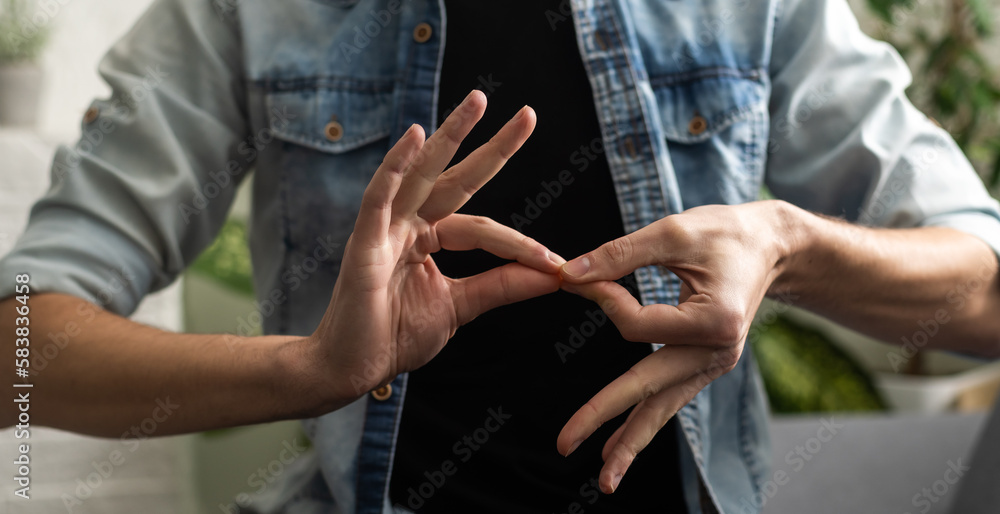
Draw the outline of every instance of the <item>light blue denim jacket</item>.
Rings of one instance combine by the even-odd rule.
[[[226,216],[238,182],[255,169],[251,242],[257,292],[265,333],[309,334],[325,310],[363,190],[391,143],[413,122],[433,130],[447,19],[440,0],[158,0],[136,26],[104,59],[99,69],[114,90],[113,98],[94,102],[77,146],[60,148],[53,165],[53,187],[34,209],[26,235],[0,264],[1,291],[13,291],[13,273],[29,271],[35,288],[76,294],[121,314],[129,314],[146,293],[166,286],[210,243]],[[941,225],[975,234],[1000,251],[1000,217],[996,206],[948,135],[910,105],[903,93],[910,75],[895,51],[862,35],[844,0],[568,0],[563,10],[547,13],[550,23],[575,23],[580,52],[588,75],[626,232],[696,205],[751,202],[765,183],[776,196],[808,209],[871,225],[898,227]],[[683,485],[691,512],[756,512],[769,476],[766,399],[748,351],[736,368],[703,390],[679,412]],[[343,409],[303,423],[316,448],[314,458],[288,474],[276,501],[288,513],[392,513],[387,496],[396,433],[406,389],[406,374],[392,381],[392,394],[383,401],[368,395]],[[679,281],[663,269],[649,267],[636,271],[643,303],[677,302]],[[127,283],[117,294],[102,295],[111,279]]]

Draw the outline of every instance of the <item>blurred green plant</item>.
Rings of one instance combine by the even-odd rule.
[[[769,324],[757,321],[751,333],[756,334],[751,340],[749,345],[759,366],[773,413],[790,413],[836,411],[876,411],[885,410],[885,403],[875,388],[868,373],[852,358],[822,334],[797,324],[784,317],[779,317]]]
[[[1000,183],[1000,125],[997,120],[1000,109],[1000,78],[984,49],[984,44],[994,33],[993,1],[987,0],[942,0],[932,3],[925,0],[867,0],[868,8],[880,19],[881,27],[875,35],[893,45],[907,61],[916,79],[907,92],[913,103],[947,129],[978,170],[989,188],[996,194]],[[928,15],[929,9],[937,9],[934,16]]]
[[[38,13],[35,0],[0,0],[0,65],[35,61],[38,58],[47,41],[49,33],[48,26],[35,23],[34,16]]]
[[[252,296],[254,291],[253,285],[251,257],[247,242],[247,226],[242,222],[230,218],[223,226],[213,243],[201,254],[191,266],[191,270],[214,280],[236,292]]]

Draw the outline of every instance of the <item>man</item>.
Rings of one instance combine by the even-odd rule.
[[[905,100],[906,71],[895,52],[862,36],[843,2],[559,2],[469,6],[459,2],[300,0],[211,4],[205,0],[162,0],[108,56],[100,69],[117,92],[129,91],[149,65],[161,65],[170,77],[147,98],[119,112],[98,101],[83,129],[105,122],[114,128],[100,146],[82,151],[62,149],[56,157],[53,189],[35,208],[27,233],[0,265],[2,291],[13,291],[16,274],[29,274],[33,291],[32,333],[45,333],[72,322],[84,328],[35,381],[37,420],[90,434],[115,436],[162,394],[184,407],[159,428],[163,434],[306,416],[316,455],[287,476],[275,507],[259,501],[253,508],[286,512],[498,511],[547,512],[746,511],[767,477],[766,410],[758,377],[743,344],[751,318],[764,295],[780,295],[859,330],[889,340],[943,311],[951,319],[927,345],[986,356],[998,356],[1000,213],[953,142]],[[250,163],[256,168],[252,238],[257,296],[275,303],[262,338],[167,334],[123,320],[145,293],[167,285],[211,240],[226,214],[234,187]],[[130,278],[125,290],[102,303],[95,295],[111,270]],[[340,245],[344,252],[306,274],[305,259]],[[12,298],[0,304],[5,334],[14,330]],[[482,248],[511,264],[474,254],[434,253]],[[755,202],[762,181],[781,201]],[[600,310],[563,292],[539,297],[560,288],[598,302]],[[873,230],[806,211],[889,228]]]

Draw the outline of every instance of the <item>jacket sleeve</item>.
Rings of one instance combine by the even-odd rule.
[[[157,0],[124,38],[105,55],[98,70],[113,91],[110,99],[94,101],[83,120],[81,138],[74,146],[60,146],[52,164],[50,190],[33,206],[25,233],[0,263],[0,298],[14,293],[14,275],[29,273],[32,292],[60,292],[77,296],[123,315],[131,314],[145,294],[168,286],[214,237],[226,217],[238,184],[247,173],[234,157],[236,146],[247,130],[240,46],[234,19],[214,9],[210,0]]]
[[[774,195],[804,208],[867,225],[899,228],[925,226],[951,227],[979,237],[1000,254],[1000,209],[952,138],[911,104],[904,93],[912,78],[906,65],[892,46],[864,36],[845,0],[785,0],[778,11],[770,67],[772,90],[769,108],[771,117],[769,157],[764,181]]]

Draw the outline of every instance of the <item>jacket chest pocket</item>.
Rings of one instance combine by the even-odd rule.
[[[265,97],[265,105],[271,114],[269,127],[277,143],[272,159],[280,178],[285,242],[293,252],[309,253],[317,245],[316,238],[327,238],[343,245],[352,231],[364,190],[389,148],[393,94],[393,82],[328,81],[320,84],[286,84],[287,89],[271,91]]]
[[[766,157],[768,134],[767,88],[759,72],[718,68],[651,79],[657,101],[663,130],[685,208],[708,204],[734,204],[755,200],[759,194]]]

